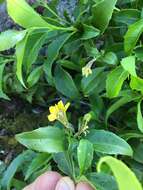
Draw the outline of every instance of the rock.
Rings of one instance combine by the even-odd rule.
[[[57,8],[59,15],[63,17],[65,11],[68,13],[72,20],[74,19],[72,15],[73,12],[75,8],[77,1],[78,0],[69,0],[71,1],[67,0],[59,0],[59,3]]]
[[[8,17],[6,9],[6,5],[4,3],[0,5],[0,32],[1,32],[10,28],[14,26],[12,25],[14,25],[12,20]]]

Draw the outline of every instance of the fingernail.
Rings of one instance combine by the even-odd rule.
[[[61,178],[57,184],[56,189],[54,190],[74,190],[75,188],[73,181],[68,177],[64,177],[62,178]]]

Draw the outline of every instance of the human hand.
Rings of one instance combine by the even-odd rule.
[[[78,183],[75,187],[75,185],[73,181],[68,177],[62,177],[59,173],[55,172],[46,172],[46,173],[40,176],[31,184],[23,189],[24,190],[93,190],[87,183],[83,182]]]

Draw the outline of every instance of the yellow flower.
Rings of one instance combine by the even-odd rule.
[[[92,71],[90,67],[86,66],[82,68],[82,75],[86,77],[88,77],[91,73],[92,75]]]
[[[87,65],[83,67],[82,70],[82,75],[86,77],[88,77],[91,73],[92,75],[92,69],[91,68],[93,64],[96,60],[98,58],[95,58],[93,59],[86,64]]]
[[[55,106],[51,106],[49,109],[50,113],[48,116],[49,121],[53,121],[58,120],[65,125],[67,125],[68,121],[67,120],[66,112],[68,108],[70,105],[70,103],[67,103],[65,106],[62,101],[59,101],[57,105],[56,103]]]

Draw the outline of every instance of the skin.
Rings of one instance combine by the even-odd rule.
[[[76,185],[74,183],[69,177],[62,177],[59,173],[55,172],[47,172],[37,178],[34,182],[23,189],[24,190],[93,190],[87,183],[83,182],[81,182]]]

